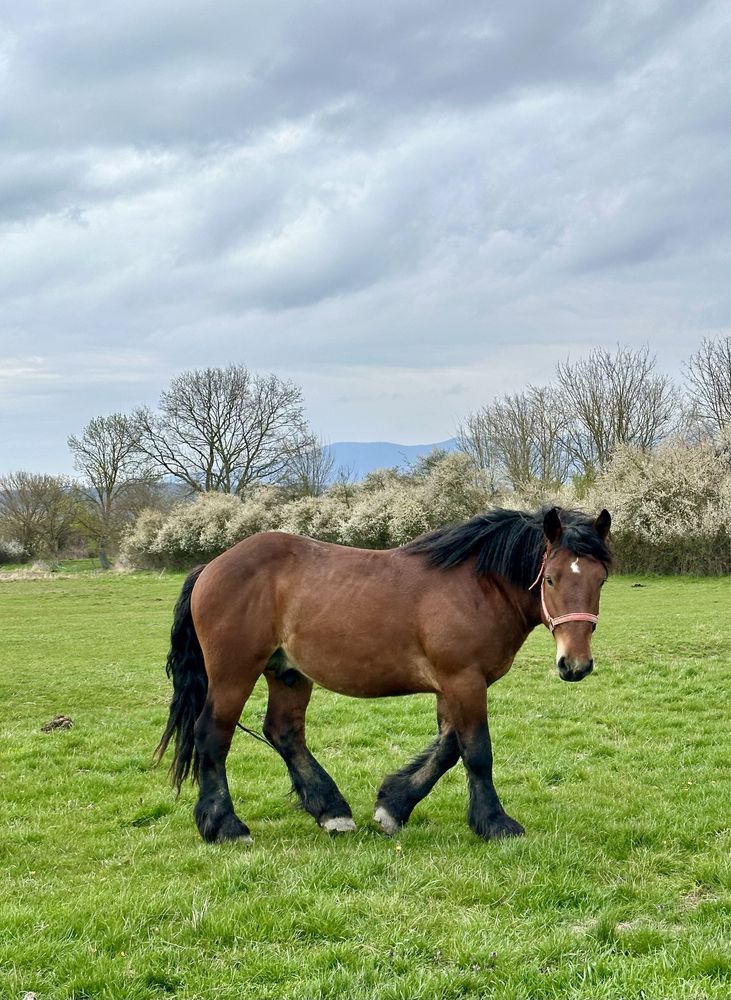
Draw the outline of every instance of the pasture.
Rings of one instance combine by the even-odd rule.
[[[726,1000],[731,994],[731,802],[728,691],[731,674],[731,579],[612,578],[606,586],[594,646],[598,669],[582,684],[563,684],[555,674],[553,641],[545,629],[535,630],[508,675],[490,691],[496,785],[506,809],[527,827],[525,839],[483,844],[467,829],[465,780],[461,764],[443,778],[396,839],[383,838],[370,821],[381,775],[404,763],[435,735],[433,699],[424,696],[364,703],[316,690],[308,717],[310,746],[349,798],[358,827],[356,834],[331,839],[305,814],[293,809],[285,767],[272,750],[239,731],[229,761],[233,797],[256,842],[253,847],[204,845],[192,823],[193,788],[175,800],[163,768],[153,769],[150,758],[166,717],[170,691],[163,667],[173,606],[182,575],[80,573],[38,580],[0,581],[3,835],[0,841],[0,998],[14,1000],[31,991],[41,1000],[200,998],[270,1000],[443,1000],[450,998],[625,1000]],[[247,707],[243,723],[257,730],[265,701],[261,683]],[[42,733],[39,727],[58,712],[73,717],[73,729]]]

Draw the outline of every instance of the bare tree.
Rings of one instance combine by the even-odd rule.
[[[93,418],[85,427],[80,437],[73,435],[68,438],[68,445],[73,455],[75,467],[83,476],[81,488],[83,507],[80,520],[86,531],[97,541],[99,558],[103,568],[109,568],[109,557],[118,540],[120,532],[131,516],[151,503],[151,488],[158,478],[149,459],[141,453],[136,422],[128,416],[116,413],[109,416]]]
[[[646,347],[635,350],[619,346],[613,355],[601,348],[592,349],[589,356],[573,363],[568,360],[557,365],[558,388],[564,400],[567,412],[572,418],[566,437],[567,446],[572,457],[584,473],[591,473],[606,464],[619,444],[628,444],[644,451],[652,449],[670,432],[678,401],[677,391],[667,376],[655,372],[656,360]]]
[[[0,478],[0,516],[6,536],[19,543],[30,556],[40,556],[56,561],[71,537],[78,512],[78,500],[72,483],[66,477],[32,473],[20,470]]]
[[[161,395],[158,414],[144,408],[134,414],[141,449],[153,462],[161,474],[172,476],[194,491],[216,491],[241,495],[250,485],[278,479],[286,469],[293,442],[306,433],[301,389],[291,382],[279,379],[276,375],[259,376],[240,364],[223,368],[186,371],[172,380],[168,389]]]
[[[333,482],[330,488],[331,494],[339,499],[349,508],[357,493],[357,480],[355,466],[351,463],[339,466]]]
[[[538,482],[554,489],[567,479],[571,460],[565,445],[565,433],[568,421],[556,392],[551,387],[530,387],[526,392],[503,396],[469,416],[460,430],[458,439],[462,448],[486,469],[494,483],[499,479],[506,480],[514,489],[520,489],[530,482]]]
[[[496,492],[497,460],[495,443],[493,438],[488,406],[484,407],[469,414],[457,430],[456,438],[459,448],[471,458],[476,468],[483,473],[487,481],[491,492]]]
[[[511,395],[505,395],[491,404],[487,411],[487,420],[490,427],[496,455],[501,470],[513,487],[519,488],[533,478],[533,411],[527,396],[523,393]]]
[[[685,375],[690,399],[694,413],[713,435],[720,432],[731,423],[731,335],[723,338],[704,338],[699,348],[685,365]]]
[[[543,485],[555,489],[566,481],[571,470],[572,458],[566,443],[566,435],[569,424],[569,418],[559,392],[554,386],[536,387],[530,386],[528,392],[528,399],[533,418],[532,422],[533,440],[533,477]]]
[[[321,495],[331,482],[334,463],[334,457],[328,445],[311,433],[307,433],[302,436],[294,439],[289,446],[287,463],[282,475],[282,484],[292,495],[297,497]]]

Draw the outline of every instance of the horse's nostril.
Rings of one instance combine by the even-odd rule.
[[[579,681],[593,671],[593,659],[581,661],[561,656],[557,662],[558,671],[562,679],[572,681]]]

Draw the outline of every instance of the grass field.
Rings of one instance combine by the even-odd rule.
[[[381,775],[406,761],[434,736],[433,702],[427,696],[362,703],[317,691],[310,710],[310,744],[350,800],[359,831],[333,840],[292,805],[284,766],[269,748],[238,732],[229,763],[234,800],[256,839],[253,847],[203,845],[192,822],[193,789],[177,801],[150,757],[166,716],[169,688],[163,669],[171,611],[182,577],[174,576],[79,574],[0,583],[2,737],[1,782],[0,998],[153,998],[405,1000],[575,998],[590,1000],[727,1000],[731,994],[731,922],[729,696],[731,673],[731,580],[613,578],[607,585],[594,648],[598,670],[581,684],[563,684],[553,670],[553,644],[546,630],[535,631],[510,672],[490,693],[497,786],[507,810],[528,829],[523,840],[485,844],[472,835],[465,822],[466,790],[461,765],[445,777],[394,841],[380,835],[369,820]],[[39,727],[57,712],[73,716],[74,728],[44,734]],[[258,687],[243,720],[257,728],[264,702]]]

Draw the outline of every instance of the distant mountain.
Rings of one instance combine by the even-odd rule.
[[[457,447],[456,439],[452,438],[445,441],[429,444],[406,445],[389,442],[334,442],[327,447],[334,458],[333,479],[341,468],[350,470],[356,482],[375,469],[395,467],[404,468],[419,458],[427,455],[437,448],[453,452]]]

